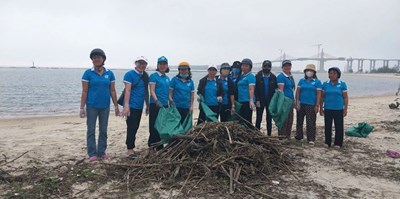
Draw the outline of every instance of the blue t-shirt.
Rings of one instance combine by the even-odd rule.
[[[221,77],[219,77],[220,80],[222,84],[223,90],[223,96],[222,96],[223,98],[222,105],[228,105],[229,103],[229,94],[228,91],[229,93],[228,89],[229,91],[228,84],[228,79],[229,77],[224,78],[226,79],[221,79]]]
[[[111,98],[110,86],[111,82],[115,82],[115,77],[112,71],[105,68],[103,69],[103,73],[101,76],[96,72],[94,68],[90,69],[87,69],[84,73],[82,77],[82,81],[88,82],[88,93],[86,101],[86,107],[89,108],[93,108],[100,109],[109,108],[110,104],[110,96]]]
[[[294,79],[289,78],[291,77],[283,73],[280,73],[277,77],[277,84],[280,85],[284,85],[284,87],[283,92],[285,96],[289,98],[294,100],[294,92],[295,84]]]
[[[250,101],[249,88],[250,85],[255,85],[256,81],[255,75],[250,72],[249,72],[246,74],[241,76],[241,77],[238,81],[237,86],[238,84],[238,101],[241,102],[248,102]]]
[[[324,109],[333,110],[343,110],[344,108],[344,103],[343,92],[347,92],[347,86],[345,82],[339,80],[336,84],[332,85],[332,84],[329,80],[325,82],[324,82],[322,86],[322,90],[324,93]]]
[[[322,89],[322,85],[321,81],[317,79],[313,79],[309,81],[308,82],[305,78],[301,78],[298,84],[298,88],[300,88],[300,93],[299,98],[300,104],[312,105],[316,105],[317,101],[317,90],[321,90]]]
[[[207,79],[204,91],[204,101],[206,105],[211,106],[218,106],[217,93],[217,83],[215,79],[213,80],[209,80]]]
[[[135,109],[143,109],[145,97],[145,85],[143,80],[144,79],[140,77],[144,74],[141,74],[137,71],[135,69],[127,72],[124,77],[124,83],[132,84],[131,85],[131,87],[135,86],[131,91],[130,96],[129,107]],[[134,85],[137,84],[136,86]]]
[[[164,106],[168,106],[168,99],[170,83],[170,78],[166,75],[162,75],[162,74],[158,72],[154,72],[156,73],[151,74],[149,78],[149,84],[151,84],[155,85],[155,91],[157,98],[162,105]],[[150,99],[150,103],[155,103],[154,99],[151,96]]]
[[[269,85],[268,87],[269,83],[269,80],[270,76],[265,76],[263,77],[264,83],[264,95],[267,96],[268,95],[269,87],[268,89]]]
[[[188,108],[190,107],[191,93],[194,92],[194,84],[192,80],[190,80],[183,82],[182,80],[175,76],[176,77],[173,77],[170,83],[170,89],[173,89],[173,100],[177,108]]]

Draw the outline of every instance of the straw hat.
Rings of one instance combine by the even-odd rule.
[[[307,70],[311,70],[315,72],[316,72],[316,68],[314,64],[310,64],[306,65],[306,66],[304,70],[304,72]]]

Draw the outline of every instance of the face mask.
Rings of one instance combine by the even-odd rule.
[[[241,71],[237,68],[233,68],[232,71],[233,74],[238,75],[240,72]]]
[[[267,68],[264,68],[263,71],[263,73],[267,74],[270,73],[271,69]]]
[[[183,75],[184,74],[180,74],[180,77],[182,78],[186,78],[190,75],[187,74]]]
[[[312,71],[306,71],[306,76],[309,77],[309,78],[314,76],[314,72]]]
[[[228,76],[230,71],[228,70],[221,70],[221,75],[224,76]]]

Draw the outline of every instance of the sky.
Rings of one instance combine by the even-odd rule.
[[[394,0],[247,0],[148,0],[144,1],[130,0],[37,0],[33,1],[13,0],[0,0],[0,66],[30,66],[34,60],[36,66],[45,67],[91,67],[89,53],[94,48],[102,48],[107,56],[106,66],[110,68],[131,68],[137,56],[147,56],[150,65],[155,65],[158,57],[165,56],[169,59],[170,65],[176,65],[183,60],[195,65],[216,64],[249,58],[255,63],[268,59],[273,60],[280,58],[280,50],[293,57],[308,57],[316,55],[318,51],[316,44],[321,44],[324,52],[336,57],[385,58],[400,59],[400,0]],[[303,68],[308,62],[296,62],[295,69]],[[327,62],[328,64],[345,65],[345,62]]]

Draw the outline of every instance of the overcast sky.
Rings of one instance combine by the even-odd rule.
[[[33,60],[37,66],[48,67],[90,67],[89,52],[94,48],[102,48],[107,54],[106,65],[110,68],[127,68],[132,66],[134,58],[141,55],[148,57],[151,65],[155,65],[157,57],[165,55],[173,66],[181,61],[187,61],[192,64],[219,64],[226,61],[230,63],[247,57],[258,63],[266,59],[274,60],[280,56],[280,48],[293,57],[305,57],[317,54],[316,44],[321,44],[325,52],[334,56],[378,58],[400,58],[400,0],[270,0],[195,0],[144,0],[140,1],[128,0],[67,0],[37,0],[33,1],[11,0],[0,0],[0,66],[30,66]],[[303,67],[307,62],[298,62],[295,67]]]

